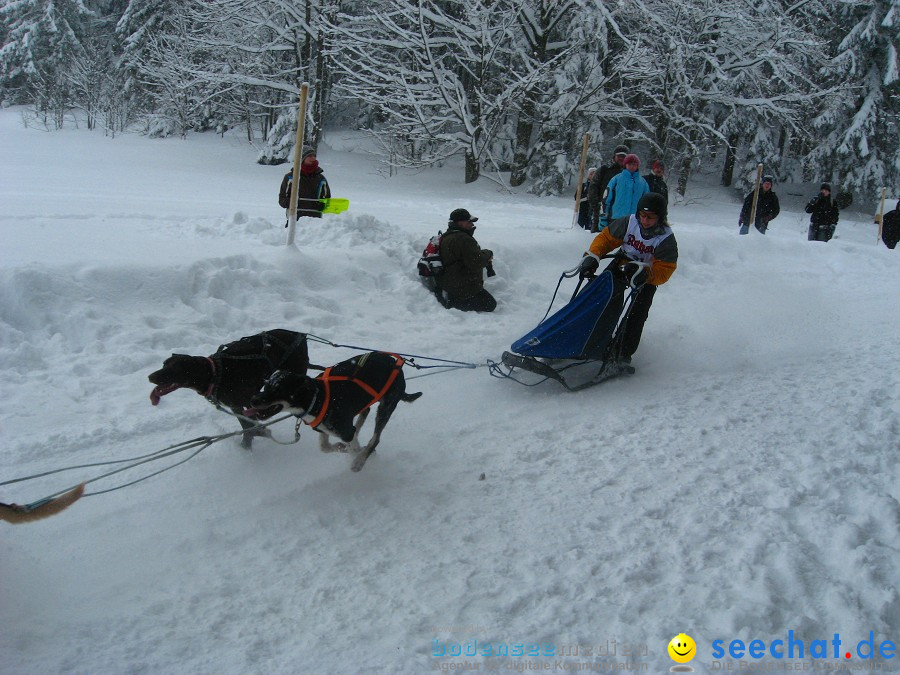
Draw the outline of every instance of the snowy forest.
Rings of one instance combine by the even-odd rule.
[[[640,148],[645,158],[665,158],[673,190],[683,195],[693,170],[715,166],[723,185],[742,187],[758,161],[781,181],[827,180],[850,192],[897,186],[900,173],[900,68],[898,64],[898,0],[306,0],[2,0],[0,15],[0,105],[28,105],[30,121],[54,130],[77,118],[99,133],[114,135],[127,130],[161,136],[238,131],[259,148],[258,163],[287,162],[293,146],[300,84],[310,82],[306,140],[315,146],[329,129],[363,129],[374,135],[386,167],[424,167],[462,156],[466,183],[483,176],[543,194],[561,194],[577,176],[583,134],[590,133],[593,163],[607,162],[613,145],[622,141]]]

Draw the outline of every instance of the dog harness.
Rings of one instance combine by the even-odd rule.
[[[370,395],[371,400],[360,408],[355,414],[361,413],[382,399],[393,384],[406,361],[397,354],[389,353],[369,353],[345,363],[336,365],[350,365],[354,366],[353,372],[349,374],[333,374],[332,372],[336,366],[329,367],[321,374],[315,378],[322,381],[324,385],[324,398],[321,410],[312,421],[308,423],[311,428],[315,428],[325,419],[331,398],[330,393],[331,384],[335,382],[351,382]],[[370,383],[360,379],[358,375],[371,354],[382,354],[395,358],[384,384],[377,390]],[[316,399],[309,407],[312,408]]]
[[[213,394],[220,383],[221,377],[221,369],[217,368],[215,360],[207,355],[207,359],[211,367],[212,373],[210,384],[208,390],[203,394],[210,402],[217,403],[217,399]]]
[[[212,372],[212,377],[210,385],[204,396],[212,404],[218,406],[218,399],[217,390],[221,383],[224,368],[222,363],[225,359],[232,360],[262,360],[267,361],[270,373],[276,371],[299,349],[306,349],[306,334],[299,332],[291,344],[287,344],[268,332],[263,332],[258,335],[243,337],[239,342],[220,346],[216,353],[211,356],[206,357],[210,364]],[[280,359],[275,360],[271,357],[275,347],[282,350]]]

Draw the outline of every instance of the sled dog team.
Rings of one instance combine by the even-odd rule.
[[[225,344],[208,357],[173,353],[148,379],[154,386],[149,398],[157,406],[162,398],[181,388],[195,391],[215,406],[236,415],[243,430],[242,446],[249,449],[255,436],[269,433],[257,423],[281,412],[293,414],[320,434],[320,451],[348,453],[352,456],[351,470],[359,472],[377,448],[382,433],[399,403],[418,400],[422,393],[407,394],[403,371],[404,359],[398,355],[379,351],[361,354],[326,368],[309,363],[307,335],[280,327]],[[629,280],[642,311],[625,326],[629,361],[638,341],[657,286],[665,283],[674,271],[678,254],[674,236],[666,221],[666,202],[659,194],[648,193],[642,197],[631,215],[615,220],[596,237],[580,266],[582,279],[593,278],[600,257],[619,247],[618,255],[609,268],[619,269],[631,260],[646,266],[639,279]],[[58,513],[82,496],[84,485],[33,508],[0,503],[0,520],[12,523],[30,522]],[[378,404],[372,438],[364,445],[360,444],[359,433],[372,407]],[[309,368],[323,371],[314,378],[307,374]]]

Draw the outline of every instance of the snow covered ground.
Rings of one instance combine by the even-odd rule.
[[[900,434],[900,252],[874,245],[873,199],[842,216],[835,241],[807,243],[804,205],[818,186],[776,186],[784,209],[767,236],[737,236],[739,197],[702,175],[672,215],[680,248],[679,269],[657,295],[631,377],[571,395],[551,381],[533,389],[490,377],[485,367],[426,376],[408,368],[409,389],[425,396],[398,408],[375,455],[360,474],[351,474],[347,456],[320,454],[312,431],[291,447],[259,439],[250,453],[228,438],[171,471],[126,489],[85,498],[57,517],[16,528],[0,522],[0,673],[423,673],[465,666],[483,672],[669,670],[668,641],[682,631],[697,641],[696,673],[758,667],[900,669],[888,644],[900,644],[900,471],[897,464]],[[292,328],[346,344],[478,363],[496,358],[544,315],[561,271],[576,264],[591,235],[571,228],[572,199],[506,193],[487,179],[464,187],[458,165],[387,178],[351,134],[332,133],[318,155],[335,194],[352,200],[349,213],[301,224],[295,249],[286,249],[277,192],[285,167],[256,166],[253,148],[237,139],[195,135],[186,140],[24,128],[17,109],[0,110],[0,400],[0,482],[65,466],[130,458],[202,435],[232,432],[237,425],[191,392],[177,391],[152,408],[147,377],[172,352],[209,355],[221,344],[272,327]],[[486,282],[500,303],[493,316],[445,311],[419,285],[414,264],[422,248],[456,206],[480,216],[476,238],[494,251],[497,276]],[[26,503],[106,471],[98,466],[0,487],[0,501]],[[312,361],[332,364],[357,351],[311,345]],[[88,485],[89,493],[125,482],[117,476]],[[273,434],[289,440],[293,425],[282,421]],[[752,655],[731,643],[760,641]]]

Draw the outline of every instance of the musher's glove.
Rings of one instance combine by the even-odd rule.
[[[590,256],[585,256],[582,260],[580,266],[580,278],[584,279],[593,277],[599,267],[599,262],[594,258]]]
[[[647,281],[649,277],[649,272],[647,267],[643,267],[633,262],[629,262],[623,266],[622,270],[628,282],[636,288],[643,286]]]

